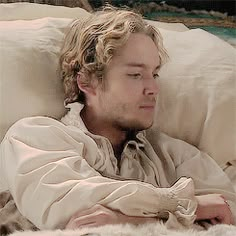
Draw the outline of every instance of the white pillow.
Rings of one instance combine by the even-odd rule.
[[[181,32],[190,30],[182,23],[167,23],[158,21],[150,20],[146,20],[148,24],[152,25],[157,28],[159,29],[161,29],[159,28],[164,29],[172,31],[176,31]]]
[[[193,144],[213,157],[220,165],[224,165],[227,161],[236,160],[235,142],[236,138],[235,101],[235,66],[236,50],[225,42],[202,30],[193,30],[178,32],[160,29],[164,39],[164,43],[169,52],[170,60],[162,70],[160,79],[162,87],[158,103],[158,115],[154,128],[160,126],[161,130],[172,136],[179,138]],[[0,135],[1,139],[11,124],[22,117],[36,115],[47,115],[59,118],[64,112],[62,87],[56,73],[59,51],[66,27],[72,19],[45,18],[31,21],[11,21],[0,22],[0,90],[1,94],[0,105]]]
[[[71,18],[84,17],[90,14],[85,10],[81,8],[77,7],[76,8],[72,8],[61,6],[56,6],[44,4],[37,4],[33,3],[19,2],[20,3],[0,4],[0,20],[4,21],[13,20],[29,20],[47,17],[64,18]]]
[[[61,116],[64,112],[63,102],[64,98],[62,84],[56,73],[60,48],[64,35],[64,30],[71,21],[71,19],[65,19],[46,18],[30,21],[0,21],[0,110],[0,142],[8,128],[17,120],[24,117],[36,115],[46,115],[56,117]]]
[[[9,20],[29,20],[47,17],[64,18],[78,18],[88,16],[90,13],[83,9],[78,7],[74,8],[67,7],[61,6],[55,6],[44,4],[37,4],[33,3],[19,2],[21,3],[0,4],[0,20],[6,21]],[[148,22],[160,28],[177,31],[185,31],[189,29],[183,24],[181,23],[169,23],[154,21],[150,21]]]
[[[162,69],[160,73],[160,91],[154,128],[160,127],[161,130],[169,135],[186,141],[196,146],[201,150],[206,152],[216,160],[219,165],[223,166],[229,161],[236,160],[236,59],[236,49],[219,38],[200,29],[191,30],[179,33],[160,29],[164,39],[165,46],[169,54],[170,60]]]

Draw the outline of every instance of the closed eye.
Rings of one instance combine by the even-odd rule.
[[[128,74],[128,76],[130,76],[134,78],[135,79],[141,79],[142,77],[143,76],[139,73],[135,73],[131,74]]]

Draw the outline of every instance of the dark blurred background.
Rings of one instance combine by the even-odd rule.
[[[236,1],[226,0],[210,0],[212,1],[206,0],[168,0],[164,1],[156,0],[118,0],[108,1],[90,0],[89,2],[96,8],[100,6],[105,2],[109,2],[113,4],[114,5],[120,6],[125,5],[132,7],[135,5],[139,4],[143,4],[153,2],[160,4],[161,3],[165,3],[169,5],[175,6],[180,8],[184,8],[189,11],[192,10],[205,10],[209,11],[213,10],[214,11],[218,11],[223,13],[227,12],[229,16],[230,15],[235,15],[236,13]]]
[[[118,7],[127,6],[142,14],[146,19],[169,23],[182,23],[190,29],[200,28],[209,32],[217,36],[226,41],[236,48],[236,0],[163,0],[93,0],[0,0],[0,3],[28,2],[33,3],[54,5],[72,7],[81,7],[90,12],[95,11],[107,3]]]
[[[212,11],[210,10],[217,11],[223,13],[227,12],[229,16],[230,15],[236,15],[236,0],[180,0],[167,0],[163,1],[159,0],[0,0],[0,3],[24,2],[41,3],[42,3],[54,5],[61,5],[74,7],[83,5],[83,3],[87,2],[94,8],[98,8],[103,5],[107,2],[108,2],[113,5],[118,6],[126,5],[132,7],[139,4],[148,4],[152,2],[160,4],[161,3],[166,3],[166,4],[175,6],[180,8],[184,8],[189,11],[192,10],[203,10]]]

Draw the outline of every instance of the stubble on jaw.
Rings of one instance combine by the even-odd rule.
[[[152,119],[152,120],[149,125],[148,123],[147,125],[142,124],[142,122],[137,119],[133,118],[129,120],[129,118],[125,119],[125,114],[127,114],[130,112],[132,112],[132,107],[131,109],[130,104],[124,104],[119,108],[114,108],[114,112],[115,110],[118,114],[119,113],[121,114],[115,118],[117,119],[114,119],[113,123],[115,127],[122,131],[125,131],[129,133],[137,133],[137,132],[145,130],[149,128],[153,125],[154,121],[154,113]],[[123,113],[124,115],[124,116],[122,115]]]

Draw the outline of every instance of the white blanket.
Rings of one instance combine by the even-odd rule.
[[[13,236],[236,236],[236,226],[224,225],[217,225],[212,227],[205,231],[191,230],[171,230],[166,228],[165,225],[159,223],[153,224],[147,224],[140,226],[133,226],[128,224],[126,225],[109,225],[96,228],[86,228],[79,230],[72,231],[72,230],[61,231],[61,230],[52,231],[22,232],[18,232],[10,235]]]

